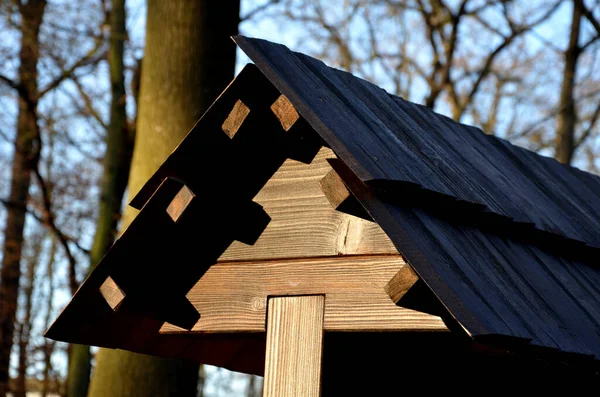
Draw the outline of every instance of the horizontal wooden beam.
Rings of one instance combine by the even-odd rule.
[[[447,331],[447,327],[439,317],[396,306],[385,291],[386,284],[407,264],[400,255],[380,255],[284,260],[218,263],[212,266],[189,292],[187,298],[201,315],[200,319],[189,332],[196,333],[229,332],[265,332],[267,300],[269,296],[306,295],[326,295],[324,326],[325,331]],[[187,332],[181,328],[166,323],[161,329],[162,333]]]

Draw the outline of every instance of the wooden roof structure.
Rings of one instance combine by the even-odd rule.
[[[224,319],[200,326],[204,315],[235,309],[201,309],[191,302],[210,273],[216,281],[216,265],[237,241],[258,246],[271,217],[254,199],[289,158],[309,164],[325,147],[330,149],[329,172],[319,183],[324,194],[337,210],[376,222],[402,256],[381,255],[364,263],[360,257],[350,256],[342,262],[332,256],[320,262],[318,275],[302,282],[332,289],[331,302],[344,302],[358,313],[376,313],[367,321],[360,321],[325,304],[324,329],[361,331],[429,330],[461,332],[483,345],[498,346],[529,354],[595,364],[600,356],[600,178],[524,149],[395,96],[362,79],[274,43],[238,36],[234,40],[255,64],[247,65],[130,203],[142,211],[101,262],[47,333],[51,338],[166,356],[196,358],[242,371],[257,372],[253,357],[264,356],[264,301],[248,303],[262,307],[261,315],[247,315],[240,328]],[[408,308],[397,321],[392,313],[371,305],[361,312],[360,302],[374,302],[381,297],[333,283],[340,265],[352,280],[370,277],[394,262],[381,279],[368,281],[381,286],[395,302]],[[245,279],[218,278],[219,291],[211,304],[242,289],[249,278],[273,283],[263,275],[277,272],[277,263],[253,261],[231,263]],[[313,289],[276,288],[259,292],[267,296],[310,294]],[[290,265],[300,272],[304,265],[300,258]],[[289,244],[288,258],[296,257],[293,243]]]

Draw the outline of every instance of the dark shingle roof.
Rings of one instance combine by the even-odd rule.
[[[600,246],[600,178],[485,134],[479,129],[457,123],[428,109],[391,95],[374,85],[345,72],[328,67],[320,61],[266,41],[237,36],[236,42],[331,147],[343,163],[338,164],[340,173],[354,194],[388,234],[399,250],[466,331],[473,337],[497,335],[527,339],[533,344],[563,351],[600,357],[600,270],[595,262]]]
[[[264,340],[217,338],[205,335],[163,335],[158,332],[164,321],[189,328],[199,316],[184,296],[235,239],[252,244],[268,223],[268,216],[252,199],[288,157],[309,162],[324,141],[339,157],[330,162],[356,197],[465,332],[476,339],[509,341],[512,347],[541,346],[536,352],[567,352],[600,358],[600,269],[596,261],[600,250],[600,178],[538,155],[389,94],[366,81],[327,66],[317,60],[266,41],[237,37],[236,41],[257,65],[246,67],[133,199],[132,206],[143,209],[99,264],[46,335],[51,338],[167,356],[198,357],[206,352],[205,362],[245,371],[251,367],[243,349],[254,352],[251,372],[263,367]],[[300,113],[303,128],[285,135],[269,107],[283,93]],[[238,99],[254,112],[234,140],[223,134],[221,125]],[[184,185],[197,194],[183,217],[174,223],[165,210]],[[110,276],[127,297],[114,312],[100,292]]]

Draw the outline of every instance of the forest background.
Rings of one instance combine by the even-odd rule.
[[[260,396],[261,379],[212,367],[52,342],[41,336],[83,280],[135,213],[126,207],[127,200],[172,149],[247,61],[228,38],[238,33],[279,42],[376,83],[390,92],[537,152],[594,173],[600,172],[600,0],[277,0],[178,1],[140,0],[0,0],[0,243],[2,259],[0,274],[0,395],[85,397],[147,395]]]

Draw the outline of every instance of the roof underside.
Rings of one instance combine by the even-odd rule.
[[[237,37],[236,42],[275,86],[291,101],[298,111],[330,146],[342,161],[336,168],[350,189],[388,234],[399,250],[462,326],[473,337],[505,336],[529,340],[534,345],[562,351],[600,357],[600,271],[596,262],[600,244],[600,178],[485,134],[479,129],[457,123],[426,108],[408,102],[348,73],[328,67],[320,61],[267,41]]]

